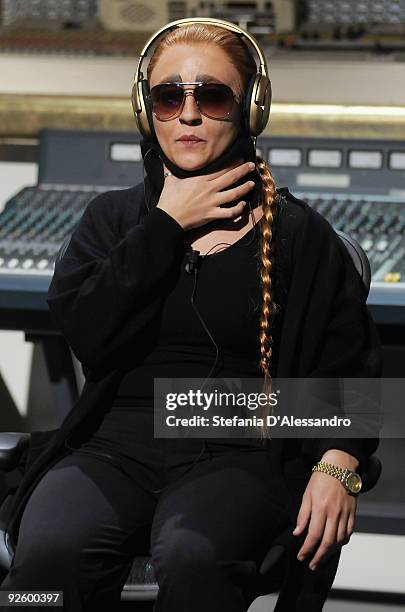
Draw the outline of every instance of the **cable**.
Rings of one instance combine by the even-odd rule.
[[[142,165],[143,183],[144,201],[149,214],[151,210],[149,206],[149,203],[146,198],[145,180],[146,176],[145,165],[144,161],[148,154],[149,153],[154,150],[151,146],[146,152],[142,159]]]
[[[198,317],[201,324],[215,347],[216,353],[215,358],[210,370],[201,387],[200,391],[202,391],[208,379],[210,379],[212,373],[215,369],[220,353],[218,346],[213,336],[200,313],[195,303],[195,295],[197,286],[198,274],[198,266],[194,266],[194,283],[192,292],[190,297],[190,301],[193,308]],[[249,211],[252,221],[253,236],[247,244],[239,245],[223,242],[218,243],[214,245],[202,256],[200,256],[203,261],[215,247],[222,245],[226,245],[230,248],[245,248],[251,245],[256,240],[256,220],[253,213],[250,200],[248,200]],[[194,458],[193,462],[178,478],[182,477],[193,468],[206,449],[212,458],[211,450],[208,445],[206,440],[204,438],[203,446],[198,456]],[[145,178],[146,175],[144,162],[143,164],[143,177],[144,199],[148,212],[150,212],[149,202],[146,201]],[[159,493],[166,490],[168,486],[152,491],[154,493]],[[149,152],[153,150],[152,148],[147,150],[143,158],[143,162]],[[212,257],[219,255],[222,251],[209,255]]]
[[[208,336],[209,336],[215,347],[216,351],[216,355],[212,366],[200,389],[202,391],[207,381],[211,376],[212,373],[216,366],[219,356],[219,348],[206,324],[197,308],[195,301],[195,295],[199,270],[197,265],[194,269],[194,284],[192,293],[190,299],[191,304]],[[249,207],[249,213],[252,219],[254,233],[252,238],[248,243],[241,246],[239,245],[222,242],[212,246],[201,258],[203,260],[207,257],[209,252],[217,246],[226,244],[230,248],[245,248],[254,242],[256,235],[256,226],[257,224],[249,201],[248,203]],[[209,256],[214,257],[215,255],[219,255],[222,251],[215,253]]]
[[[251,214],[252,222],[252,228],[254,232],[252,239],[246,244],[239,246],[234,243],[232,244],[224,242],[217,243],[217,244],[212,246],[202,257],[203,260],[208,255],[212,249],[220,245],[226,245],[230,247],[237,248],[244,248],[248,246],[254,242],[256,235],[256,226],[257,224],[252,210],[250,201],[248,201],[249,211],[250,216]],[[218,252],[220,253],[215,253],[210,256],[219,255],[222,251]]]
[[[195,304],[195,294],[197,285],[198,271],[198,265],[194,269],[194,284],[192,293],[190,299],[191,304],[200,321],[201,324],[214,345],[216,352],[215,358],[210,370],[202,385],[201,390],[203,389],[207,381],[211,376],[212,373],[215,369],[219,356],[219,350],[218,346]],[[226,245],[230,248],[245,248],[251,245],[256,240],[256,225],[257,225],[255,217],[253,213],[250,200],[248,200],[249,212],[252,220],[253,234],[252,238],[248,243],[241,246],[234,244],[223,242],[218,243],[212,246],[201,258],[203,260],[208,256],[212,257],[221,253],[222,251],[208,255],[212,250],[218,246],[222,245]],[[144,199],[148,212],[150,213],[150,208],[149,203],[146,198],[145,180],[146,176],[145,165],[144,161],[147,155],[154,150],[153,146],[146,151],[146,152],[142,159],[143,175],[143,181]],[[255,149],[256,152],[256,139],[254,139]]]

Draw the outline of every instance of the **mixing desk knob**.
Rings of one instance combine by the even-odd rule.
[[[46,268],[48,266],[49,262],[47,259],[41,259],[37,264],[37,268],[42,269]]]
[[[16,257],[9,259],[7,266],[10,268],[16,268],[18,266],[19,262],[18,258],[14,258]]]
[[[23,261],[22,266],[24,269],[28,269],[32,267],[34,263],[34,260],[30,258]]]
[[[386,239],[382,239],[377,243],[376,248],[379,251],[383,251],[387,248],[388,244],[388,242]]]
[[[373,242],[371,239],[367,238],[361,243],[362,248],[366,251],[368,251],[372,248],[373,244]]]

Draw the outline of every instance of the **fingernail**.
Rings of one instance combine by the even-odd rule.
[[[255,163],[251,162],[250,161],[248,166],[250,170],[251,168],[251,170],[255,168]]]
[[[305,555],[299,555],[298,558],[299,561],[303,561],[305,559]]]
[[[317,565],[312,565],[314,566],[310,566],[311,571],[312,570],[315,570],[317,567]]]

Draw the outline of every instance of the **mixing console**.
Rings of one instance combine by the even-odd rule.
[[[335,229],[343,231],[354,237],[360,244],[369,258],[373,282],[395,282],[405,281],[405,203],[391,198],[361,197],[353,198],[328,194],[321,196],[313,194],[300,194],[307,202],[327,219]]]
[[[50,130],[42,130],[40,137],[39,164],[39,185],[24,188],[8,201],[0,213],[0,324],[3,320],[3,327],[12,327],[12,316],[8,316],[5,324],[4,312],[19,311],[48,311],[46,295],[53,272],[55,259],[64,239],[72,233],[87,205],[97,194],[112,189],[118,189],[137,184],[143,177],[139,141],[139,136],[120,132],[109,132]],[[17,328],[21,327],[21,317],[16,316],[18,323]],[[31,319],[26,316],[27,327]]]
[[[336,230],[342,231],[356,239],[366,253],[370,263],[372,277],[369,297],[367,303],[376,321],[380,323],[405,325],[405,147],[401,141],[350,139],[273,137],[257,140],[260,152],[267,160],[277,184],[288,188],[297,197],[304,200],[326,218]]]
[[[336,230],[341,230],[356,239],[364,249],[370,262],[372,278],[368,303],[376,322],[405,325],[405,149],[398,142],[284,138],[258,138],[258,152],[267,159],[278,186],[287,186],[292,194],[304,200],[326,218]],[[39,185],[25,188],[8,201],[0,215],[0,309],[34,309],[47,311],[46,294],[53,271],[55,258],[64,239],[72,232],[88,203],[100,192],[134,185],[143,180],[143,169],[138,135],[119,132],[102,132],[43,130],[40,140]]]
[[[65,190],[55,188],[29,187],[24,189],[15,197],[7,203],[5,209],[0,215],[0,242],[1,246],[0,269],[2,274],[16,273],[40,275],[48,275],[52,273],[54,260],[63,239],[72,232],[88,203],[97,193],[93,191]]]

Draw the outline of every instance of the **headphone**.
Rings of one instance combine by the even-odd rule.
[[[135,118],[139,131],[145,139],[156,139],[151,108],[148,102],[149,84],[142,71],[142,64],[151,47],[157,39],[167,31],[175,29],[187,24],[201,24],[205,23],[224,28],[237,34],[247,40],[253,47],[257,54],[259,65],[258,71],[250,80],[245,95],[242,112],[244,126],[250,136],[257,137],[266,127],[270,111],[272,95],[271,83],[269,78],[266,59],[258,43],[247,31],[228,21],[218,19],[201,17],[196,19],[192,18],[179,19],[168,23],[149,38],[140,55],[134,78],[134,84],[132,90],[132,106]]]

